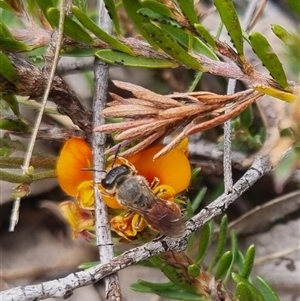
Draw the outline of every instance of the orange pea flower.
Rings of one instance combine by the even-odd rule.
[[[119,235],[127,240],[131,237],[136,237],[137,233],[143,231],[146,227],[147,225],[145,221],[140,215],[136,213],[131,213],[125,212],[112,218],[110,223],[113,230]]]
[[[89,145],[83,140],[79,138],[70,138],[65,144],[61,151],[57,164],[57,175],[60,186],[66,193],[76,198],[76,202],[65,202],[60,205],[73,230],[74,238],[79,234],[87,237],[94,229],[94,224],[90,220],[91,217],[86,215],[87,212],[94,214],[94,202],[93,181],[92,172],[87,169],[92,167],[92,151]],[[144,176],[150,184],[157,179],[159,184],[153,190],[157,195],[161,199],[174,201],[175,195],[181,192],[187,188],[189,184],[191,176],[191,170],[189,162],[185,154],[186,148],[172,150],[167,154],[158,159],[153,162],[153,157],[163,146],[156,145],[142,151],[126,159],[133,164],[136,169],[138,174]],[[111,219],[111,228],[122,237],[128,239],[134,238],[138,233],[144,230],[147,225],[144,219],[139,215],[135,213],[129,214],[126,210],[122,214],[115,216]],[[108,196],[100,184],[99,188],[103,199],[107,206],[113,209],[124,209],[113,196]]]
[[[83,209],[79,207],[77,203],[72,201],[65,201],[60,204],[60,208],[64,216],[70,225],[72,230],[73,236],[74,239],[78,237],[78,235],[79,235],[89,240],[93,237],[94,230],[94,219],[93,214],[91,211],[83,210]]]

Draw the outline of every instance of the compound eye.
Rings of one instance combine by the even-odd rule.
[[[110,190],[114,188],[123,176],[129,175],[131,172],[131,170],[129,166],[125,165],[120,165],[113,168],[106,174],[105,178],[101,181],[101,185],[107,190]]]

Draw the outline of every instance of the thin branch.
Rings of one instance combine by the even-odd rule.
[[[72,59],[68,58],[68,60],[61,59],[57,67],[57,71],[59,75],[72,74],[72,73],[81,72],[87,70],[88,70],[92,71],[94,66],[94,57],[88,57],[81,59],[75,58],[77,59]]]
[[[47,140],[60,141],[64,142],[73,137],[79,137],[83,139],[84,139],[86,135],[83,131],[74,129],[68,129],[60,128],[53,126],[51,126],[51,127],[39,130],[37,137],[37,139],[43,140]],[[25,138],[30,137],[31,133],[17,132],[11,131],[10,133],[13,135],[18,136],[22,136],[20,137]]]
[[[63,29],[65,12],[65,8],[64,1],[62,0],[60,2],[60,12],[58,32],[54,36],[52,40],[55,47],[54,55],[48,82],[42,99],[42,105],[37,117],[35,125],[31,137],[26,155],[24,159],[23,167],[23,174],[28,174],[28,169],[30,165],[30,162],[37,137],[39,129],[47,102],[50,91],[55,74],[56,67],[59,59],[60,47],[61,49],[63,34]],[[19,219],[19,210],[21,199],[20,197],[17,197],[14,202],[13,209],[11,214],[9,230],[11,232],[13,232],[17,223]]]
[[[189,152],[190,156],[194,157],[195,156],[199,156],[207,158],[211,160],[222,161],[224,152],[219,148],[218,144],[207,140],[202,139],[196,142],[189,142]],[[236,151],[232,151],[232,158],[233,166],[238,169],[244,169],[243,166],[243,162],[247,157],[246,155],[240,152]]]
[[[34,173],[33,175],[24,174],[20,175],[7,172],[0,169],[0,180],[6,182],[15,183],[30,184],[39,180],[44,180],[49,178],[53,178],[57,177],[56,172],[55,170],[46,171],[38,173]]]
[[[229,120],[224,123],[224,148],[223,161],[224,179],[225,193],[229,193],[231,190],[233,185],[232,172],[232,165],[231,132],[231,120]],[[249,3],[246,10],[243,20],[243,26],[248,29],[249,24],[252,22],[252,18],[260,1],[263,8],[259,11],[262,13],[266,1],[256,0]],[[227,95],[234,94],[236,86],[237,80],[230,78],[228,82],[227,91]],[[256,22],[257,18],[253,22]]]
[[[103,170],[105,170],[105,163],[104,159],[105,147],[105,134],[95,132],[93,136],[93,155],[95,171],[94,178],[95,211],[96,229],[97,244],[99,249],[99,257],[101,262],[104,263],[108,262],[114,257],[114,253],[110,226],[108,212],[106,204],[101,198],[97,184],[99,183],[103,177]],[[93,103],[93,128],[105,124],[105,118],[99,113],[105,108],[106,104],[108,89],[109,66],[106,64],[96,59],[94,68],[95,84]],[[122,297],[119,278],[117,273],[104,278],[105,283],[106,297],[107,300],[121,301]],[[112,22],[106,10],[104,2],[100,0],[98,9],[99,13],[99,18],[98,23],[101,28],[110,34],[112,31]]]
[[[232,189],[233,184],[232,173],[232,163],[231,136],[231,119],[224,123],[224,148],[223,161],[224,179],[225,193],[230,193]],[[236,80],[234,79],[229,79],[227,89],[227,95],[229,95],[234,94],[236,85]],[[224,112],[227,113],[227,111]]]
[[[59,297],[66,298],[70,297],[75,289],[97,282],[105,277],[134,264],[159,254],[169,251],[175,251],[179,252],[185,250],[187,246],[187,238],[196,230],[213,218],[223,213],[230,204],[231,204],[259,179],[271,170],[272,166],[269,157],[256,157],[252,165],[239,181],[238,180],[229,194],[224,193],[213,202],[202,210],[190,220],[187,223],[187,229],[184,237],[177,239],[167,237],[163,237],[159,240],[155,240],[128,251],[112,259],[107,263],[103,263],[89,269],[68,275],[66,277],[46,282],[38,285],[34,285],[23,287],[18,287],[7,290],[0,293],[0,299],[8,301],[28,301],[39,300],[54,297]]]

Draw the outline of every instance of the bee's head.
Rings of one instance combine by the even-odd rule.
[[[128,175],[132,174],[132,170],[131,169],[128,165],[123,164],[112,168],[113,169],[109,170],[104,179],[102,179],[101,184],[103,188],[109,191],[110,190],[111,191],[115,189],[117,184],[121,181],[123,177]]]

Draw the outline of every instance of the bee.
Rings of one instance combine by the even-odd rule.
[[[152,228],[167,236],[175,237],[179,237],[183,236],[185,229],[185,224],[181,217],[181,211],[178,205],[173,202],[160,199],[157,195],[153,193],[146,179],[142,176],[137,174],[137,172],[134,167],[127,160],[125,164],[118,165],[109,170],[104,179],[102,179],[101,184],[108,194],[115,197],[120,204],[126,208],[141,215]],[[126,159],[118,158],[122,161]]]

